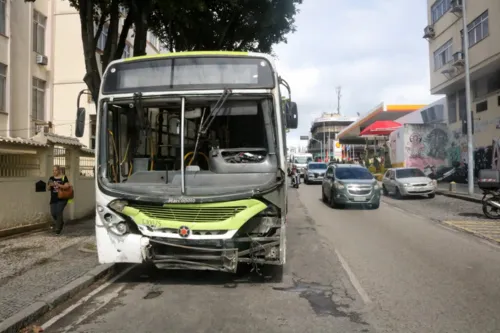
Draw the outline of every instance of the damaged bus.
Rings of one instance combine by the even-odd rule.
[[[256,268],[270,268],[273,274],[281,274],[286,260],[286,218],[287,212],[286,129],[298,127],[297,104],[291,101],[289,85],[278,75],[272,58],[265,54],[241,52],[181,52],[116,60],[110,64],[103,75],[97,103],[96,164],[96,234],[99,263],[150,263],[160,268],[214,270],[236,273],[239,264],[248,264]],[[85,122],[85,109],[78,107],[76,134],[82,138]],[[283,94],[283,88],[289,92],[286,98]]]

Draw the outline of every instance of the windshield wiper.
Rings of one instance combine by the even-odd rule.
[[[205,121],[205,122],[200,125],[200,133],[204,135],[205,135],[218,114],[222,108],[222,107],[227,99],[231,94],[232,93],[231,89],[230,89],[225,88],[223,92],[213,108]]]
[[[201,135],[205,136],[208,130],[218,114],[222,108],[225,102],[232,92],[231,90],[226,88],[221,95],[205,121],[204,122],[205,111],[203,111],[202,117],[200,123],[200,128],[198,132],[192,157],[188,165],[190,165],[192,161],[194,161],[197,156],[199,142]]]

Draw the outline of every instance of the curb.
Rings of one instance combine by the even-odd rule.
[[[436,190],[435,192],[436,194],[454,198],[459,199],[470,202],[477,203],[482,203],[482,200],[478,198],[472,197],[468,195],[450,192],[448,191]]]
[[[31,305],[0,323],[0,333],[17,333],[21,329],[25,327],[55,307],[66,301],[79,292],[85,289],[110,272],[114,272],[117,265],[115,264],[104,264],[96,267],[81,277],[71,282],[59,289],[35,301]]]
[[[495,245],[500,246],[500,241],[498,241],[494,239],[477,232],[456,226],[446,222],[448,221],[440,221],[440,223],[449,228],[468,234],[476,237]]]

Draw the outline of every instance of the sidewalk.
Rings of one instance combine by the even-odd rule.
[[[95,281],[110,270],[111,265],[98,265],[95,249],[94,220],[85,220],[74,224],[69,223],[65,228],[61,236],[57,236],[48,231],[42,231],[0,240],[0,305],[0,333],[7,332],[16,332],[36,315],[40,315],[65,300],[76,291],[81,290]],[[75,282],[78,278],[80,290]],[[87,276],[91,270],[91,276]]]
[[[474,187],[474,193],[472,196],[468,194],[468,184],[462,184],[456,183],[456,192],[449,192],[450,183],[440,182],[435,193],[439,194],[452,197],[477,203],[481,203],[482,196],[482,192],[476,184]]]

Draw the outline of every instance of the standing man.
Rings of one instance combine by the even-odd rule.
[[[61,166],[55,165],[53,168],[53,176],[50,177],[48,183],[48,187],[51,193],[50,204],[50,210],[53,220],[51,228],[57,235],[60,235],[63,229],[64,225],[63,213],[68,201],[67,199],[60,199],[58,195],[60,189],[68,189],[70,186],[69,182],[67,178],[62,172]]]

